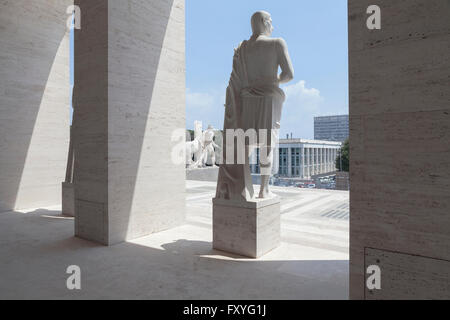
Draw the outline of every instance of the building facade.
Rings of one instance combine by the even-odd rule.
[[[288,177],[305,179],[309,179],[313,176],[334,172],[336,171],[335,161],[339,153],[341,146],[340,142],[300,139],[280,139],[279,144],[278,155],[274,154],[278,159],[279,168],[278,173],[278,177]],[[259,160],[259,149],[256,149],[251,157],[251,172],[255,174],[260,173]]]
[[[346,140],[349,136],[349,115],[336,115],[334,116],[323,116],[314,118],[314,139],[318,140],[337,141],[342,142]]]

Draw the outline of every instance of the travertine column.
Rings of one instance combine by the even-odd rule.
[[[172,151],[175,146],[184,142],[185,118],[185,20],[184,0],[125,1],[119,0],[77,0],[82,16],[82,28],[75,32],[75,58],[76,106],[74,119],[75,151],[75,190],[76,204],[75,231],[77,236],[105,244],[112,244],[146,235],[181,224],[184,218],[185,198],[185,169],[184,160],[178,163],[172,162]],[[177,128],[181,133],[178,140],[172,142],[172,135]]]
[[[306,175],[306,167],[305,163],[306,159],[305,151],[305,147],[302,147],[302,155],[301,153],[302,160],[301,164],[302,164],[301,170],[302,174],[302,179],[304,179]]]
[[[321,152],[320,148],[317,148],[317,165],[316,174],[320,174],[320,165],[321,167],[320,156]]]
[[[334,162],[333,166],[334,170],[337,170],[336,161],[336,160],[338,156],[338,149],[334,149],[334,153],[333,164]]]
[[[314,174],[317,175],[319,171],[319,148],[313,148],[315,149],[314,152],[314,160],[315,164],[314,169]]]
[[[292,148],[290,147],[288,147],[288,151],[287,155],[288,159],[287,158],[287,163],[288,169],[287,167],[288,173],[287,171],[288,177],[291,177],[292,175],[292,157],[291,159],[292,152]]]
[[[69,31],[66,25],[67,18],[66,9],[72,2],[68,0],[43,0],[37,1],[16,0],[0,2],[0,184],[0,212],[18,209],[29,209],[61,204],[61,184],[64,180],[69,141],[70,101],[71,91],[69,77]]]
[[[333,149],[333,170],[337,170],[336,163],[337,155],[338,157],[337,149]]]
[[[316,156],[315,154],[316,159],[316,163],[315,174],[319,174],[320,168],[319,170],[320,166],[320,149],[318,148],[316,148]]]
[[[312,175],[316,175],[317,159],[317,149],[315,148],[312,149],[313,153],[313,157],[312,162],[313,162],[312,171]]]
[[[330,160],[329,167],[330,165],[330,171],[334,171],[333,158],[333,150],[335,149],[330,148],[329,152]]]
[[[330,173],[332,170],[333,172],[333,149],[331,148],[329,149],[328,150],[328,165]]]
[[[332,160],[331,152],[331,148],[328,148],[327,151],[327,164],[328,172],[334,171],[332,169],[332,165],[331,158]]]
[[[316,148],[316,174],[320,174],[320,148]]]
[[[306,174],[308,179],[310,178],[311,174],[311,159],[310,148],[307,147],[306,150]]]
[[[323,169],[325,168],[324,163],[324,150],[323,146],[320,150],[320,172],[321,174],[324,173],[325,170]]]

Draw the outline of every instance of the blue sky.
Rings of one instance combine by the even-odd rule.
[[[231,73],[233,50],[242,40],[249,38],[251,34],[250,17],[255,11],[264,10],[271,13],[274,27],[273,37],[281,37],[286,40],[295,70],[295,79],[283,87],[288,97],[284,105],[281,127],[281,137],[292,132],[294,137],[312,139],[313,135],[313,116],[348,113],[347,0],[282,0],[278,1],[268,0],[187,0],[186,4],[187,98],[187,128],[192,129],[194,120],[202,120],[205,128],[209,123],[220,130],[223,126],[225,91]]]

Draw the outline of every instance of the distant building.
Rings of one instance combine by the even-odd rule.
[[[348,138],[349,134],[349,115],[336,115],[334,116],[323,116],[314,118],[314,139],[319,140],[336,141],[343,142]]]
[[[305,179],[309,179],[313,176],[318,175],[335,172],[336,168],[335,161],[341,147],[341,142],[295,139],[280,139],[278,156],[279,166],[278,176],[283,177],[288,177]],[[259,148],[252,154],[251,165],[251,172],[255,174],[260,173],[259,160]]]

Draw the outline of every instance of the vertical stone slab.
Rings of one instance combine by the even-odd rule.
[[[184,0],[131,1],[109,0],[109,52],[108,59],[109,69],[108,80],[109,84],[108,133],[109,160],[108,165],[109,177],[108,186],[109,202],[109,232],[110,242],[114,243],[143,236],[179,225],[184,221],[185,195],[185,163],[175,164],[172,160],[172,151],[176,144],[185,141],[172,141],[172,136],[175,130],[180,129],[185,130],[185,19]]]
[[[96,82],[101,95],[95,95],[95,90],[86,87],[78,92],[81,105],[77,118],[76,140],[79,145],[76,150],[75,183],[76,202],[77,236],[108,244],[112,244],[136,238],[179,225],[184,220],[185,182],[185,172],[184,163],[176,164],[172,161],[172,150],[177,143],[184,142],[184,135],[180,141],[171,141],[175,129],[185,129],[185,59],[184,0],[130,1],[113,0],[92,2],[81,0],[83,18],[83,28],[88,20],[93,26],[88,32],[82,29],[77,38],[82,46],[77,59],[90,68],[80,69],[80,78],[75,81],[80,83],[94,72],[100,77]],[[85,226],[92,223],[104,225],[94,228]],[[91,149],[98,145],[100,149],[93,155]],[[98,126],[94,126],[95,120],[100,122]],[[92,167],[97,167],[91,176]],[[95,219],[92,214],[99,215]]]
[[[76,0],[75,4],[79,6],[81,11],[81,30],[75,30],[75,78],[73,103],[74,109],[72,128],[74,152],[75,235],[85,239],[102,242],[108,244],[108,112],[108,0],[91,1],[83,0]]]
[[[350,189],[350,298],[363,300],[365,290],[365,258],[364,253],[367,248],[417,257],[414,261],[426,260],[431,267],[421,271],[420,278],[421,283],[397,283],[396,287],[408,288],[408,296],[436,282],[437,273],[446,274],[450,257],[450,199],[449,195],[450,179],[450,54],[450,2],[445,0],[428,1],[424,0],[398,1],[380,0],[376,1],[360,0],[349,0],[350,113]],[[366,23],[368,6],[375,4],[381,8],[381,30],[368,30]],[[395,259],[395,271],[407,275],[412,274],[408,259]],[[377,296],[403,298],[408,297],[400,292],[395,293],[384,292]],[[438,299],[445,297],[432,289],[430,298]],[[381,262],[388,265],[394,265],[389,257]],[[385,285],[385,291],[393,286]]]
[[[71,1],[65,0],[58,1],[44,0],[34,1],[19,0],[15,1],[1,1],[0,6],[0,179],[0,212],[9,210],[42,207],[61,203],[61,182],[64,176],[69,136],[70,89],[69,78],[69,42],[66,10]]]

